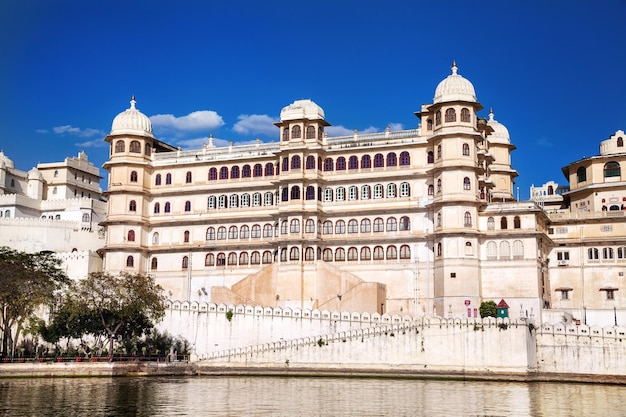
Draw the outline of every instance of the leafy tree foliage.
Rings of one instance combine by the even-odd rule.
[[[79,281],[69,288],[62,304],[49,325],[41,324],[39,332],[46,341],[56,343],[61,337],[80,338],[84,335],[103,336],[109,339],[109,354],[113,353],[115,339],[127,342],[133,341],[153,328],[155,323],[162,319],[165,309],[164,305],[165,299],[161,287],[156,284],[153,279],[145,275],[123,273],[117,276],[104,273],[92,273],[85,279]]]
[[[479,311],[482,318],[489,317],[497,317],[497,306],[495,302],[493,301],[484,301],[486,302],[482,302],[479,308]]]
[[[0,348],[0,355],[13,355],[19,338],[20,333],[39,307],[53,302],[57,293],[70,281],[60,267],[60,260],[51,253],[47,252],[33,253],[20,252],[6,247],[0,247],[0,330],[3,336]]]

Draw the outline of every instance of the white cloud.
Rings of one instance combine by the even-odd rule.
[[[252,115],[238,115],[238,122],[233,126],[233,130],[238,133],[247,135],[262,134],[269,136],[277,136],[279,132],[277,127],[273,125],[280,120],[266,115],[260,115],[254,114]]]
[[[49,132],[48,131],[47,129],[37,129],[36,132],[37,133],[45,134]]]
[[[186,150],[198,149],[202,148],[204,144],[208,144],[210,139],[206,137],[202,137],[190,139],[186,139],[175,141],[176,145],[181,147]],[[216,147],[224,147],[229,146],[230,140],[218,138],[213,137],[213,145]],[[232,144],[235,146],[240,145],[255,144],[257,140],[252,140],[248,141],[235,142]]]
[[[75,146],[83,148],[99,147],[103,147],[108,146],[107,142],[101,139],[97,139],[93,140],[79,143],[75,143]]]
[[[404,127],[402,123],[389,123],[390,130],[393,131],[397,131],[404,130]]]
[[[153,127],[158,129],[161,128],[165,130],[179,132],[188,132],[213,129],[218,128],[224,125],[224,121],[220,115],[214,111],[206,110],[202,110],[198,111],[195,111],[185,116],[177,117],[170,114],[159,114],[150,117]]]
[[[100,130],[91,128],[83,129],[69,125],[65,125],[63,126],[57,126],[52,129],[55,134],[61,134],[59,135],[67,134],[82,137],[90,137],[98,135],[99,136],[106,136],[105,132]]]
[[[354,135],[354,129],[348,129],[341,125],[336,126],[329,126],[324,130],[329,134],[327,135],[331,137],[342,136],[347,136]],[[375,133],[379,131],[378,129],[370,125],[368,128],[358,131],[359,134]]]

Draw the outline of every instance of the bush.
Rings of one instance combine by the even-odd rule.
[[[483,301],[479,307],[479,311],[482,318],[489,317],[497,317],[497,306],[495,302],[493,301]]]

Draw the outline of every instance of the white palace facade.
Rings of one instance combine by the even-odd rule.
[[[626,187],[618,167],[625,162],[617,136],[603,143],[602,156],[579,161],[564,169],[572,187],[556,204],[542,205],[538,201],[518,202],[512,192],[517,172],[510,164],[513,149],[507,128],[494,119],[493,111],[486,120],[477,115],[482,108],[471,83],[459,74],[455,64],[451,74],[437,85],[432,104],[423,105],[415,114],[419,120],[418,129],[329,137],[324,130],[328,126],[323,109],[310,100],[298,100],[282,109],[277,128],[278,142],[215,147],[211,141],[200,149],[180,150],[154,137],[149,119],[135,108],[135,101],[114,119],[111,132],[105,139],[110,145],[110,157],[104,166],[109,172],[104,269],[112,273],[123,271],[152,274],[172,299],[201,302],[422,315],[476,317],[481,300],[506,300],[514,316],[536,314],[546,308],[620,308],[617,292],[623,279],[626,239],[622,203]],[[557,263],[557,256],[568,256],[568,265]],[[612,258],[603,258],[603,251],[611,245]],[[582,182],[579,166],[587,172]],[[595,258],[587,260],[588,248]]]

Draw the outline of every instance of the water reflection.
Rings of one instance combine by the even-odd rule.
[[[526,416],[617,415],[626,396],[626,387],[587,384],[523,383],[406,380],[398,379],[374,379],[258,377],[204,377],[190,378],[173,377],[169,378],[112,378],[42,379],[12,379],[0,380],[0,415],[23,416],[197,416],[383,416]]]

